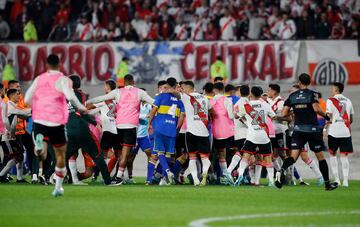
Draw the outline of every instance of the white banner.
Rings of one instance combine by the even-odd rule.
[[[217,56],[221,56],[228,68],[230,82],[238,84],[244,82],[277,82],[290,83],[294,81],[299,55],[300,41],[257,41],[255,42],[156,42],[138,43],[128,42],[94,43],[14,43],[0,44],[0,73],[3,68],[7,59],[13,59],[19,80],[24,81],[30,81],[46,70],[46,58],[48,54],[53,53],[59,55],[62,65],[62,71],[66,74],[76,73],[92,84],[114,77],[120,60],[125,56],[130,59],[129,65],[130,73],[134,75],[137,82],[148,84],[172,76],[180,80],[208,81],[210,75],[209,71],[211,63],[215,61]]]

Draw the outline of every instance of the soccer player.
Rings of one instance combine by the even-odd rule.
[[[96,126],[97,122],[93,118],[88,115],[81,115],[76,107],[72,105],[70,101],[68,103],[69,119],[66,125],[67,136],[68,138],[68,143],[66,155],[67,160],[69,160],[69,167],[74,186],[75,185],[82,185],[86,184],[80,181],[77,176],[76,158],[71,158],[72,156],[76,156],[81,147],[83,153],[87,153],[92,159],[101,173],[104,181],[104,184],[109,185],[111,182],[109,173],[101,151],[99,141],[91,131],[89,127],[89,124]],[[74,74],[69,76],[72,81],[72,86],[74,90],[75,94],[77,98],[81,103],[85,103],[86,99],[86,94],[81,91],[81,79],[79,75]]]
[[[226,148],[233,148],[234,140],[234,120],[233,105],[231,99],[227,98],[224,94],[224,83],[214,83],[214,90],[215,96],[210,101],[211,104],[215,113],[215,115],[212,121],[212,131],[214,139],[214,147],[217,151],[218,158],[220,167],[222,174],[230,184],[233,184],[233,180],[231,174],[227,172],[226,153]]]
[[[175,146],[177,131],[180,129],[184,119],[184,107],[182,102],[179,98],[176,91],[177,83],[176,78],[167,78],[167,92],[159,94],[155,99],[153,108],[151,111],[149,121],[149,133],[154,135],[154,149],[157,153],[157,157],[152,155],[150,159],[154,159],[158,158],[164,174],[166,174],[167,178],[166,184],[170,184],[168,183],[174,184],[174,174],[170,170],[168,161],[175,152]],[[152,160],[153,164],[158,160]],[[162,180],[163,182],[165,177],[164,175]],[[148,171],[153,172],[149,168]]]
[[[353,121],[354,109],[351,100],[346,97],[342,94],[344,90],[344,84],[340,83],[334,83],[331,89],[331,93],[332,97],[327,100],[326,105],[326,111],[331,117],[331,122],[328,128],[328,142],[330,157],[330,165],[332,169],[333,173],[335,177],[335,181],[340,185],[340,182],[338,170],[338,166],[336,154],[339,149],[340,151],[340,159],[342,167],[343,177],[343,186],[348,188],[349,184],[348,180],[350,164],[347,156],[353,152],[353,148],[351,134],[351,130],[350,126]]]
[[[242,148],[243,156],[238,169],[238,178],[235,183],[235,185],[240,185],[243,179],[243,174],[246,168],[248,167],[251,155],[259,154],[263,157],[264,161],[264,165],[267,169],[269,181],[269,186],[274,186],[274,169],[272,163],[272,152],[268,128],[266,122],[266,117],[273,119],[277,118],[274,112],[271,108],[269,104],[261,100],[261,96],[263,92],[261,88],[256,86],[251,88],[250,98],[250,102],[244,103],[241,107],[240,105],[237,115],[241,118],[245,118],[248,129],[246,140]]]
[[[10,181],[6,177],[7,173],[13,166],[17,165],[17,183],[29,183],[24,179],[23,172],[23,164],[24,158],[23,153],[24,151],[18,138],[16,138],[16,127],[18,122],[18,118],[26,119],[31,116],[31,108],[23,109],[17,108],[17,104],[20,99],[20,92],[16,89],[10,89],[7,91],[8,103],[2,109],[2,119],[6,129],[4,134],[2,137],[1,145],[4,152],[4,154],[9,161],[7,163],[0,173],[0,182],[6,183]]]
[[[167,88],[167,82],[164,80],[162,80],[158,82],[157,87],[157,94],[159,94],[165,92],[166,92]]]
[[[125,87],[116,89],[105,95],[91,99],[86,103],[91,104],[99,103],[108,100],[116,100],[116,116],[117,138],[118,142],[122,146],[121,155],[119,155],[119,166],[116,178],[115,185],[119,185],[123,184],[123,177],[127,162],[127,158],[130,151],[136,144],[136,134],[137,128],[139,124],[140,106],[141,102],[146,102],[152,105],[153,100],[146,92],[134,86],[134,77],[128,73],[124,78]]]
[[[295,163],[300,154],[301,150],[307,142],[311,150],[314,151],[316,156],[319,161],[319,167],[325,182],[325,190],[334,190],[339,186],[335,183],[330,183],[329,178],[328,166],[323,154],[325,147],[321,132],[320,133],[321,128],[318,124],[317,118],[317,114],[321,115],[328,121],[330,120],[329,116],[322,111],[319,106],[318,101],[317,93],[307,88],[311,82],[310,76],[303,72],[299,77],[299,85],[300,89],[290,94],[289,98],[285,101],[282,117],[286,117],[290,114],[290,110],[293,109],[295,119],[294,128],[291,145],[291,156],[284,160],[281,171],[276,173],[276,179],[275,183],[276,187],[281,188],[284,177],[284,173],[286,169]]]
[[[68,111],[67,99],[82,112],[86,112],[88,110],[78,100],[72,88],[72,81],[61,73],[59,70],[60,66],[60,61],[58,56],[52,54],[47,57],[47,63],[48,71],[38,76],[27,91],[25,97],[25,103],[32,105],[32,115],[34,123],[33,128],[33,133],[35,144],[36,153],[41,152],[44,144],[44,139],[47,139],[52,145],[55,151],[56,156],[55,179],[56,182],[55,189],[52,194],[56,197],[64,194],[64,190],[62,186],[63,181],[66,174],[65,157],[67,147],[66,145],[65,124],[67,123],[69,114]]]
[[[243,119],[236,117],[239,110],[244,104],[249,102],[248,96],[250,95],[250,89],[248,85],[242,85],[237,89],[239,93],[240,97],[240,98],[236,103],[234,107],[235,113],[234,123],[235,133],[234,135],[235,143],[239,151],[235,153],[230,164],[227,169],[228,173],[230,173],[230,175],[239,163],[241,159],[241,150],[244,145],[246,138],[248,129],[246,123]]]
[[[210,145],[208,124],[209,122],[209,116],[213,116],[213,111],[208,99],[203,95],[199,93],[195,92],[195,84],[191,81],[184,81],[182,86],[184,93],[181,93],[181,99],[183,102],[185,108],[185,112],[187,121],[187,125],[185,137],[186,145],[189,156],[189,167],[195,186],[200,185],[200,182],[198,178],[198,174],[196,162],[197,158],[197,154],[199,154],[201,159],[202,165],[202,174],[201,187],[206,185],[208,171],[211,163],[209,159],[210,151]]]
[[[207,82],[209,83],[206,83],[203,87],[203,93],[209,100],[213,98],[215,94],[214,93],[214,87],[213,83]]]

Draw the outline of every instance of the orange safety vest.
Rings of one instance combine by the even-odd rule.
[[[15,135],[22,135],[26,133],[26,121],[20,118],[18,118],[18,122],[16,126],[16,130]],[[23,97],[21,93],[20,95],[20,98],[18,104],[17,102],[17,106],[19,109],[23,109],[28,108],[28,107],[25,102]],[[6,95],[3,101],[7,103],[8,102],[8,98]]]

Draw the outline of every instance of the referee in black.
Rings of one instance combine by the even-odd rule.
[[[280,171],[276,173],[276,178],[275,183],[276,187],[280,188],[282,187],[282,183],[285,177],[284,173],[287,168],[295,163],[300,154],[300,151],[307,142],[310,148],[315,154],[319,162],[319,167],[325,182],[325,190],[333,190],[338,187],[337,183],[330,183],[329,178],[329,169],[323,153],[325,147],[322,135],[322,128],[318,123],[317,114],[324,117],[328,122],[331,118],[321,110],[318,100],[318,94],[314,91],[307,88],[311,82],[310,76],[303,72],[299,77],[299,85],[300,89],[290,94],[289,98],[285,101],[282,115],[283,119],[289,116],[291,109],[294,113],[295,117],[295,124],[291,142],[291,156],[285,160]]]

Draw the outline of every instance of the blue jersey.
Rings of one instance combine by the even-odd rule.
[[[181,100],[180,100],[174,95],[170,93],[162,93],[155,97],[153,105],[157,107],[157,112],[153,120],[153,127],[154,133],[159,133],[171,137],[176,137],[177,131],[176,127],[179,119],[180,113],[184,113],[184,106]]]
[[[235,96],[228,96],[231,100],[233,105],[235,105],[240,98],[241,97]]]

